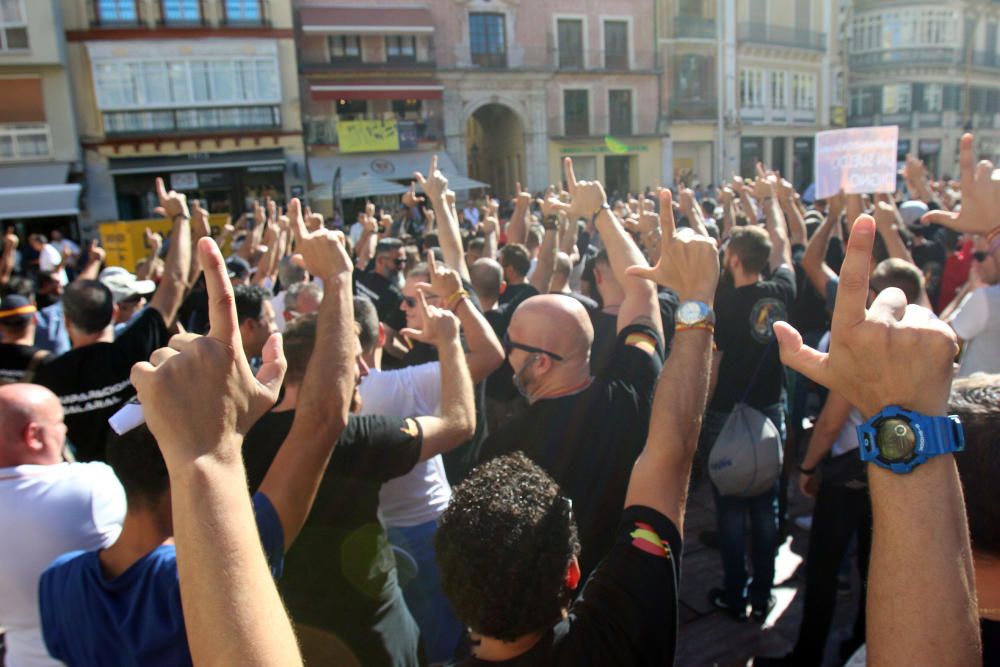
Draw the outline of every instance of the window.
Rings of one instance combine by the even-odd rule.
[[[224,0],[225,15],[227,22],[260,23],[262,19],[261,0]]]
[[[961,16],[959,10],[930,7],[918,9],[892,10],[858,16],[853,20],[851,27],[852,44],[851,49],[853,53],[887,50],[899,48],[920,48],[933,47],[954,48],[960,40],[960,26]]]
[[[774,71],[770,73],[771,91],[771,109],[787,109],[786,92],[786,77],[785,72]]]
[[[794,73],[792,76],[792,86],[793,108],[798,111],[815,111],[816,105],[817,77],[813,74],[804,74]]]
[[[557,21],[559,69],[582,69],[584,65],[583,42],[583,21],[578,19],[560,19]]]
[[[503,14],[491,13],[470,13],[469,18],[471,60],[473,64],[483,67],[507,67],[505,28],[505,18]]]
[[[422,118],[422,101],[418,99],[408,99],[404,100],[392,100],[392,110],[396,117],[400,119],[419,120]]]
[[[361,58],[360,36],[338,35],[329,37],[329,42],[330,56],[331,60],[344,61],[344,60],[360,62]]]
[[[162,10],[163,20],[168,23],[196,23],[201,20],[200,9],[201,0],[162,0]]]
[[[675,57],[674,82],[673,96],[680,101],[688,101],[715,100],[714,73],[714,61],[712,57],[697,55],[683,55]]]
[[[242,59],[187,60],[170,62],[157,61],[99,60],[94,62],[94,76],[98,105],[101,110],[128,109],[144,109],[148,107],[205,106],[218,106],[222,104],[250,104],[259,103],[276,104],[281,102],[277,61],[273,58],[248,58]]]
[[[134,23],[138,21],[138,12],[135,0],[97,0],[97,7],[98,19],[100,23]]]
[[[363,119],[367,116],[368,104],[366,100],[338,100],[336,111],[339,120],[350,120]]]
[[[605,50],[604,65],[606,69],[628,69],[629,65],[628,44],[628,25],[627,21],[604,21],[604,46]]]
[[[702,0],[680,0],[678,4],[678,16],[686,18],[703,18],[703,13]]]
[[[0,0],[0,51],[27,49],[29,45],[28,40],[26,17],[23,0]]]
[[[851,116],[870,116],[876,114],[875,105],[875,94],[872,88],[868,87],[856,88],[850,91],[850,112]]]
[[[632,90],[611,90],[609,93],[609,134],[616,136],[629,136],[633,133],[632,122]]]
[[[50,153],[49,142],[49,130],[46,124],[0,124],[0,160],[47,157]]]
[[[764,81],[764,71],[757,69],[744,69],[740,71],[740,87],[741,107],[745,109],[761,109],[765,106],[764,99],[765,94]]]
[[[413,36],[397,35],[386,36],[386,46],[387,60],[392,61],[416,61],[416,38]]]
[[[565,90],[563,94],[564,110],[564,133],[568,136],[585,136],[590,134],[589,119],[589,94],[587,90]]]
[[[766,0],[749,0],[750,5],[749,10],[750,21],[752,24],[763,25],[767,23],[767,4]]]
[[[809,31],[811,28],[811,5],[814,0],[796,0],[795,11],[795,25],[798,30]]]
[[[910,84],[893,84],[882,87],[882,111],[887,114],[904,113],[910,112],[911,108],[911,88]]]

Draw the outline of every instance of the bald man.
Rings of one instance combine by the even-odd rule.
[[[520,449],[552,476],[572,503],[582,547],[580,562],[584,578],[611,548],[633,463],[644,445],[647,433],[654,386],[662,365],[662,333],[654,284],[624,273],[632,265],[647,266],[645,258],[607,206],[600,183],[576,183],[572,207],[584,218],[596,212],[596,224],[624,294],[618,313],[618,335],[612,365],[595,377],[591,372],[590,353],[594,332],[589,315],[579,301],[567,295],[551,294],[529,297],[516,308],[504,339],[508,362],[514,373],[514,384],[530,404],[526,413],[507,422],[484,442],[482,461]]]
[[[38,584],[41,573],[53,559],[68,551],[102,549],[113,543],[119,535],[126,508],[124,490],[112,470],[103,463],[65,463],[62,458],[66,434],[62,407],[56,395],[41,386],[29,384],[11,384],[0,387],[0,534],[6,537],[0,553],[0,625],[7,628],[7,664],[11,667],[46,667],[62,664],[50,658],[42,640],[38,604]]]

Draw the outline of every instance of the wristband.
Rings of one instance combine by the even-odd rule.
[[[601,212],[606,210],[610,212],[611,208],[610,205],[605,201],[593,214],[591,217],[591,222],[593,225],[596,221],[596,219]]]
[[[448,297],[445,301],[446,308],[453,311],[461,300],[469,297],[469,293],[465,289],[461,289]]]
[[[714,335],[715,329],[714,325],[706,322],[701,322],[694,324],[687,324],[679,323],[675,325],[675,332],[679,332],[689,330],[704,330],[708,331]]]
[[[805,468],[799,465],[799,472],[804,475],[810,476],[816,473],[817,469],[817,465],[810,468]]]
[[[556,230],[558,226],[558,217],[555,215],[546,215],[543,220],[543,226],[545,230],[550,231]]]
[[[986,235],[986,242],[991,243],[1000,236],[1000,226],[997,226]]]

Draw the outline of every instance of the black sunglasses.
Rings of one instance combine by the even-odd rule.
[[[988,258],[988,253],[984,251],[975,251],[973,254],[974,261],[982,263]]]
[[[531,353],[540,354],[544,354],[557,361],[562,361],[563,357],[559,355],[543,349],[515,342],[510,339],[509,333],[505,333],[502,342],[505,355],[509,356],[513,349],[519,349]]]
[[[404,296],[403,300],[409,308],[415,308],[418,303],[418,298],[411,296]],[[430,302],[433,299],[437,299],[439,295],[425,293],[425,299]]]

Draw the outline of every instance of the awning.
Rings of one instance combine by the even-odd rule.
[[[65,216],[75,216],[79,214],[78,202],[80,193],[82,188],[81,184],[52,184],[4,188],[0,188],[0,220]]]
[[[343,83],[331,82],[314,82],[310,84],[310,93],[313,100],[318,101],[351,100],[394,100],[411,99],[434,100],[442,98],[443,90],[443,85],[432,83],[377,81],[358,82],[352,81]]]
[[[11,164],[0,168],[0,183],[5,187],[35,186],[44,184],[55,185],[62,185],[66,183],[69,170],[69,163],[61,162],[33,164]]]
[[[162,157],[114,158],[109,159],[109,173],[114,175],[192,171],[208,169],[238,168],[272,166],[284,166],[286,163],[283,148],[252,151],[186,155]]]
[[[374,176],[366,174],[347,182],[342,186],[341,195],[342,199],[347,199],[370,196],[378,196],[399,195],[408,191],[408,187],[404,187],[396,183],[390,182]]]
[[[426,176],[428,172],[433,152],[419,151],[400,153],[381,153],[362,155],[317,157],[308,158],[311,183],[318,186],[311,193],[310,197],[328,200],[332,198],[332,183],[337,168],[341,169],[342,183],[347,184],[363,175],[371,175],[384,180],[401,182],[407,185],[413,178],[413,173],[418,170]],[[442,151],[437,153],[438,159],[438,168],[449,180],[449,187],[456,192],[490,186],[485,183],[468,178],[461,173],[447,153]]]
[[[435,28],[429,10],[425,8],[413,7],[408,8],[391,6],[387,7],[309,7],[300,9],[299,13],[303,32],[308,33],[341,34],[402,34],[433,33]]]

